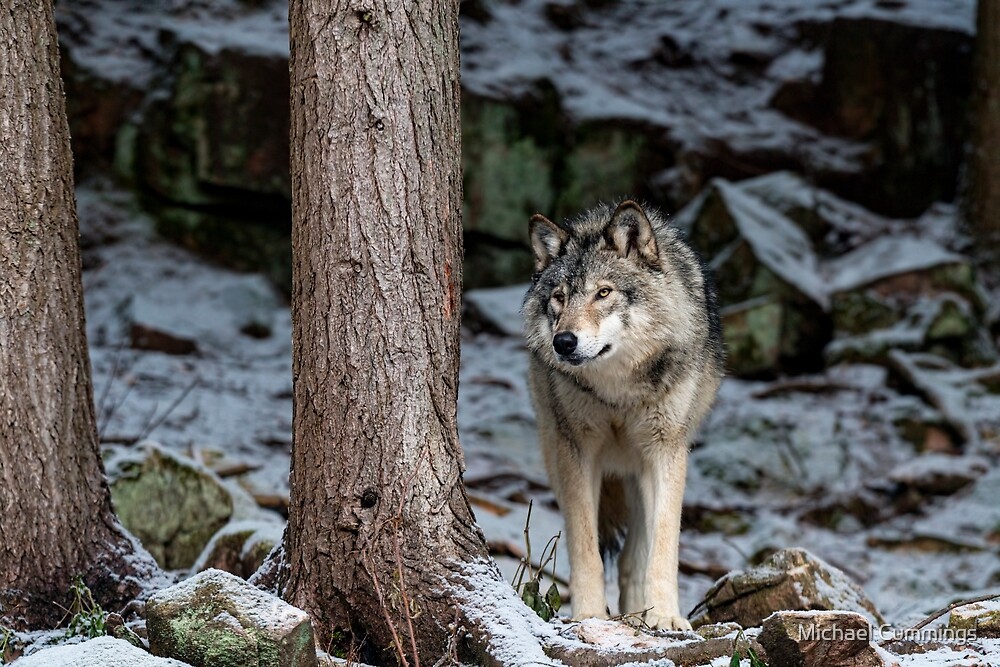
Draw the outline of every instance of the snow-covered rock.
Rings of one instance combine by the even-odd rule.
[[[126,641],[105,636],[93,639],[77,644],[71,644],[42,650],[16,661],[17,667],[190,667],[190,665],[175,659],[154,656],[142,649],[136,647]]]
[[[227,524],[214,535],[192,566],[192,571],[198,572],[213,568],[225,571],[245,579],[249,578],[258,569],[275,545],[281,542],[284,529],[283,523],[274,515],[276,521],[233,521]]]
[[[695,609],[691,620],[693,625],[698,626],[710,623],[735,622],[745,627],[758,626],[774,612],[784,610],[844,610],[856,612],[872,622],[882,623],[882,616],[860,588],[847,575],[803,549],[784,549],[777,552],[760,565],[744,571],[732,572],[719,580],[706,594],[704,599]]]
[[[748,194],[755,197],[793,221],[805,232],[816,247],[824,249],[823,255],[856,246],[863,240],[867,240],[885,229],[888,223],[886,219],[854,203],[843,199],[808,182],[796,173],[785,171],[780,171],[739,182],[738,187]]]
[[[992,599],[961,606],[951,611],[948,623],[950,629],[975,630],[978,637],[1000,637],[1000,600]]]
[[[112,499],[117,515],[127,529],[140,540],[163,568],[174,569],[190,567],[211,538],[233,515],[234,503],[231,493],[215,474],[191,460],[169,451],[154,443],[148,441],[133,449],[117,448],[109,450],[105,462],[110,482]]]
[[[311,623],[306,613],[228,573],[217,570],[207,570],[187,580],[153,595],[146,604],[147,629],[151,651],[157,655],[179,658],[197,667],[315,667],[317,660]]]
[[[981,448],[992,452],[1000,443],[1000,395],[995,386],[996,378],[1000,376],[1000,365],[976,369],[965,369],[958,367],[946,358],[937,355],[909,353],[894,349],[888,356],[889,366],[900,380],[920,394],[932,406],[938,410],[955,433],[976,452]]]
[[[800,372],[817,369],[822,365],[821,350],[830,337],[825,311],[828,303],[827,291],[820,273],[820,265],[809,238],[799,226],[775,209],[731,183],[716,178],[698,198],[676,216],[675,223],[688,231],[689,238],[715,271],[723,313],[723,330],[729,355],[729,366],[735,373],[750,375],[777,370]]]
[[[868,323],[888,326],[839,336],[828,345],[824,353],[829,365],[842,362],[887,364],[889,351],[900,350],[911,352],[928,351],[940,354],[962,365],[977,366],[996,361],[997,353],[988,331],[967,301],[951,292],[913,300],[911,304],[897,299],[904,294],[895,291],[882,297],[872,292],[863,292],[847,298],[851,301],[849,318],[837,317],[842,326],[863,328]],[[839,315],[847,314],[848,309],[837,311]]]

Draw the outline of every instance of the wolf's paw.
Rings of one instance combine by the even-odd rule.
[[[655,629],[666,630],[676,630],[680,631],[693,629],[691,623],[684,617],[677,614],[660,614],[656,609],[652,609],[646,612],[644,619],[647,625]]]

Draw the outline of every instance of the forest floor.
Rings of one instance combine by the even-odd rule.
[[[681,610],[691,610],[719,575],[757,563],[779,548],[803,546],[856,579],[891,623],[904,626],[957,599],[1000,590],[1000,505],[1000,475],[987,444],[963,448],[940,427],[914,442],[904,425],[941,423],[937,409],[883,367],[842,364],[820,375],[756,382],[726,379],[716,407],[692,450],[681,540]],[[237,480],[258,498],[279,507],[287,496],[292,412],[291,332],[289,306],[263,277],[217,267],[157,237],[152,221],[129,194],[97,180],[78,187],[88,331],[102,443],[125,448],[147,438],[221,468],[247,465]],[[531,500],[531,542],[536,552],[561,529],[561,520],[545,478],[526,383],[527,355],[518,335],[475,334],[463,329],[458,423],[467,463],[466,483],[479,521],[504,571],[511,577],[524,547],[523,529]],[[518,287],[471,295],[484,316],[513,334],[521,295]],[[941,371],[932,380],[962,399],[971,391],[979,409],[1000,415],[1000,396],[953,372]],[[167,344],[154,345],[188,353],[174,354],[132,346],[136,331],[163,333]],[[560,545],[555,576],[566,581],[568,560]]]

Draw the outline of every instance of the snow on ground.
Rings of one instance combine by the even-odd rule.
[[[126,641],[106,636],[79,643],[72,643],[48,649],[41,653],[24,657],[16,661],[17,667],[52,667],[57,665],[61,667],[190,667],[187,664],[173,659],[152,656],[148,651],[134,646]]]

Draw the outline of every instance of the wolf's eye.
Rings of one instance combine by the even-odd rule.
[[[596,297],[599,299],[603,299],[607,297],[611,294],[612,290],[610,287],[603,287],[597,292]]]
[[[561,305],[564,303],[565,299],[564,295],[560,292],[552,293],[552,300],[557,303]]]

